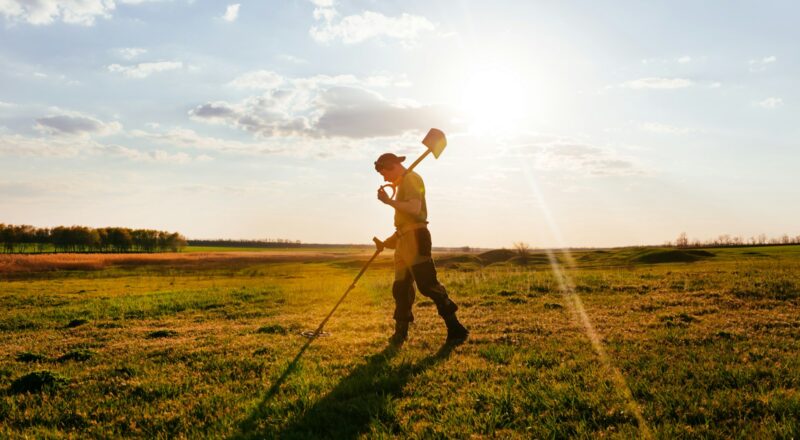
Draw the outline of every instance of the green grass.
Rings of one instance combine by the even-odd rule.
[[[458,314],[473,333],[465,345],[443,348],[445,329],[429,300],[419,295],[409,341],[397,350],[385,342],[392,329],[391,261],[384,255],[366,275],[326,326],[331,335],[310,342],[298,334],[316,327],[356,275],[364,254],[331,254],[327,260],[307,262],[223,261],[185,266],[124,265],[91,270],[32,273],[0,283],[0,438],[136,437],[319,438],[630,438],[650,434],[657,438],[800,438],[800,246],[705,250],[713,254],[686,263],[664,262],[659,249],[636,248],[553,253],[566,278],[555,277],[547,254],[535,251],[524,265],[507,255],[441,257],[440,278],[461,308]],[[575,310],[575,297],[561,289],[564,278],[580,300],[606,355],[600,356]],[[646,426],[640,426],[635,413],[640,412]]]

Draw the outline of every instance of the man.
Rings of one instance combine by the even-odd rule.
[[[415,172],[406,170],[402,163],[405,157],[387,153],[380,156],[375,163],[375,168],[383,177],[385,181],[392,183],[396,186],[396,193],[393,200],[381,187],[378,191],[378,199],[383,203],[395,209],[394,224],[397,231],[384,241],[384,247],[395,250],[394,258],[395,276],[392,291],[395,302],[395,332],[390,338],[391,343],[400,345],[407,339],[409,323],[413,321],[412,306],[415,299],[414,282],[422,294],[433,300],[447,327],[447,343],[453,344],[463,342],[468,336],[468,331],[458,320],[456,316],[457,306],[448,296],[446,289],[438,282],[435,268],[431,255],[431,237],[427,227],[427,212],[424,183],[421,177]]]

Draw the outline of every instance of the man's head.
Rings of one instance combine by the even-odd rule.
[[[385,181],[390,182],[395,182],[402,176],[405,171],[405,169],[401,163],[405,160],[405,156],[397,156],[392,153],[385,153],[380,156],[374,164],[376,170],[383,176]]]

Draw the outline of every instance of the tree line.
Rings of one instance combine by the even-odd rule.
[[[170,251],[177,252],[182,250],[187,244],[186,238],[179,233],[146,229],[135,229],[120,227],[93,228],[82,226],[59,226],[52,228],[39,228],[29,225],[8,225],[0,223],[0,241],[4,253],[35,252],[162,252]]]
[[[681,232],[674,243],[670,242],[665,243],[668,246],[674,246],[680,248],[721,247],[759,246],[770,245],[783,245],[800,244],[800,234],[794,237],[784,234],[779,237],[769,237],[765,234],[761,234],[747,238],[740,236],[734,236],[727,234],[723,234],[715,238],[705,240],[695,239],[690,240],[685,232]]]

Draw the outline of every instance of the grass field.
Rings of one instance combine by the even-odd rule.
[[[93,260],[86,256],[0,256],[0,437],[297,438],[721,438],[800,438],[800,246],[689,251],[639,248],[554,253],[534,252],[524,261],[502,250],[478,255],[443,255],[437,260],[441,279],[461,308],[459,314],[472,333],[466,344],[443,347],[445,330],[431,302],[418,295],[410,340],[398,350],[385,342],[392,329],[391,262],[387,255],[375,263],[326,327],[331,335],[309,343],[297,333],[315,328],[352,280],[368,253],[316,252],[195,253],[179,256],[124,256]]]

